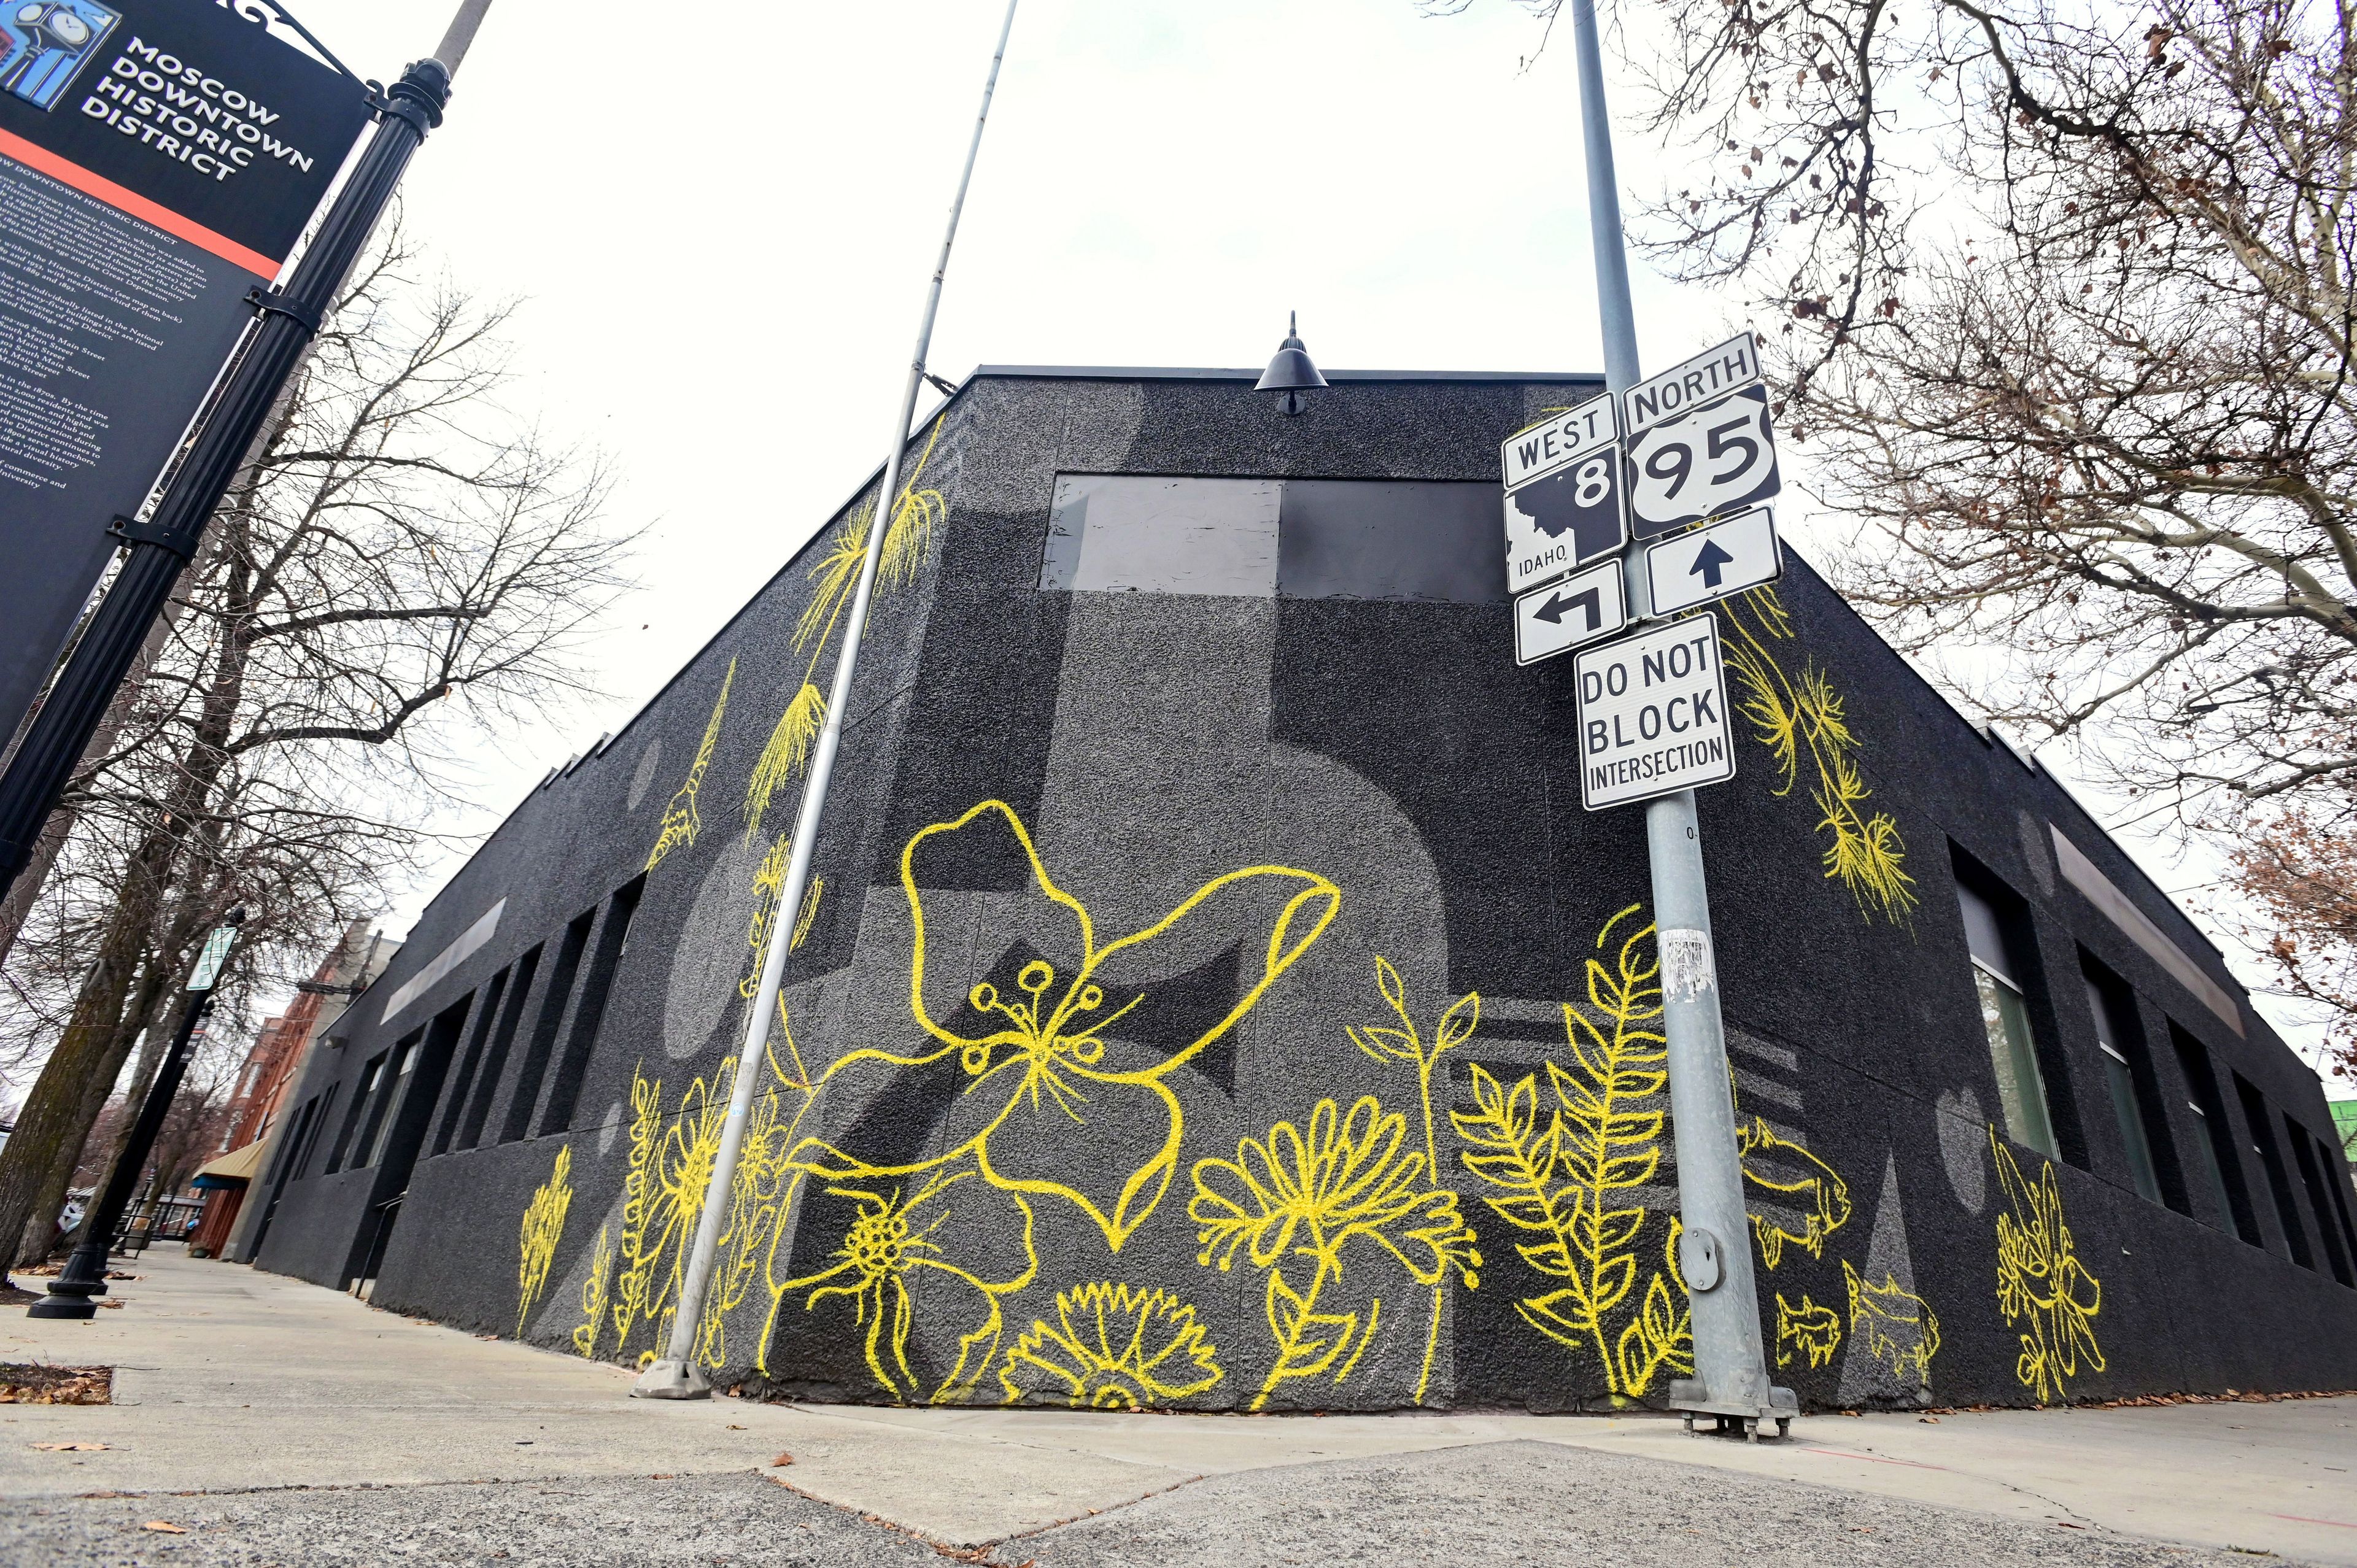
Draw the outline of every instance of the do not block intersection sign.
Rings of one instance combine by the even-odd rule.
[[[1584,808],[1594,811],[1725,780],[1735,772],[1716,613],[1706,611],[1576,655],[1581,795]]]

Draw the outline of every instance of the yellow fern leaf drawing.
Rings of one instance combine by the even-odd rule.
[[[534,1191],[523,1215],[520,1231],[518,1337],[522,1337],[529,1313],[543,1294],[573,1195],[569,1181],[570,1144],[559,1147],[551,1176]]]
[[[582,1299],[585,1321],[573,1331],[572,1341],[577,1353],[586,1359],[594,1359],[610,1294],[613,1255],[608,1227],[601,1226],[593,1248],[588,1277],[583,1285]]]
[[[737,661],[732,659],[688,775],[667,806],[656,841],[644,868],[651,873],[675,849],[694,844],[702,829],[698,803],[702,779],[713,757],[731,692]]]
[[[1852,895],[1862,911],[1901,924],[1918,903],[1912,876],[1904,868],[1906,848],[1895,821],[1887,811],[1869,811],[1870,792],[1856,762],[1860,745],[1846,720],[1843,697],[1820,668],[1804,661],[1797,677],[1788,674],[1770,650],[1770,644],[1793,639],[1791,618],[1772,585],[1762,585],[1721,602],[1725,620],[1724,658],[1737,682],[1736,707],[1773,757],[1781,781],[1774,792],[1787,796],[1796,787],[1804,757],[1816,781],[1810,794],[1821,815],[1815,827],[1830,840],[1822,858],[1826,877],[1838,880]]]
[[[1661,1163],[1666,1052],[1658,961],[1646,950],[1654,930],[1633,904],[1608,920],[1595,944],[1612,962],[1591,955],[1586,965],[1587,1008],[1563,1006],[1570,1065],[1545,1064],[1552,1102],[1542,1112],[1535,1072],[1508,1089],[1477,1063],[1471,1068],[1474,1110],[1451,1112],[1463,1165],[1491,1189],[1482,1200],[1498,1216],[1532,1239],[1516,1244],[1519,1255],[1537,1273],[1562,1283],[1517,1303],[1519,1314],[1537,1331],[1567,1348],[1593,1348],[1612,1394],[1637,1395],[1658,1369],[1682,1355],[1681,1315],[1670,1313],[1671,1286],[1657,1275],[1637,1297],[1638,1319],[1615,1336],[1608,1322],[1637,1289],[1641,1271],[1636,1248],[1647,1210],[1621,1196],[1652,1183]]]
[[[825,716],[826,702],[817,686],[805,679],[774,727],[748,782],[744,810],[748,839],[757,833],[774,793],[805,767]]]

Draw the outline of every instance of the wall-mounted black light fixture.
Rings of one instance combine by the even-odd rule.
[[[1297,334],[1297,313],[1288,313],[1288,332],[1254,389],[1280,393],[1279,403],[1284,414],[1297,415],[1306,411],[1305,390],[1327,388],[1328,383],[1312,360]]]

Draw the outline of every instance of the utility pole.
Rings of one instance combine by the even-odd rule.
[[[899,476],[949,261],[1018,1],[1009,0],[929,290],[903,393],[897,411],[857,584],[849,608],[826,713],[813,752],[809,777],[791,831],[790,863],[768,939],[759,989],[748,1014],[730,1098],[664,1355],[648,1366],[631,1388],[632,1397],[664,1399],[708,1398],[710,1380],[694,1362],[694,1348],[747,1122],[766,1056],[767,1038],[791,945],[791,935],[808,880],[882,550],[899,499]]]
[[[49,1283],[47,1296],[27,1309],[32,1318],[91,1318],[97,1309],[90,1298],[106,1293],[106,1264],[112,1240],[184,1076],[190,1041],[213,1007],[217,983],[247,912],[241,908],[232,909],[208,940],[187,986],[187,1003],[176,1035],[164,1057],[103,1192],[97,1196],[84,1221],[82,1238],[59,1275]]]
[[[1718,1417],[1757,1441],[1762,1422],[1773,1420],[1785,1431],[1798,1406],[1792,1391],[1771,1387],[1767,1372],[1718,993],[1695,794],[1691,788],[1648,802],[1646,822],[1661,974],[1682,1228],[1678,1262],[1689,1293],[1695,1376],[1673,1381],[1669,1404],[1685,1412],[1689,1432],[1697,1413]],[[1617,397],[1641,380],[1594,0],[1571,0],[1586,168],[1608,388]],[[1639,550],[1628,554],[1627,590],[1632,617],[1650,617],[1652,607]]]
[[[252,295],[255,314],[208,415],[148,522],[135,532],[120,572],[0,779],[0,896],[32,857],[46,820],[180,575],[197,551],[210,520],[389,202],[412,156],[443,116],[453,76],[491,0],[464,0],[435,56],[412,64],[376,104],[376,130],[283,290]]]

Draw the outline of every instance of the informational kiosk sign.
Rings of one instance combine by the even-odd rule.
[[[1591,811],[1727,779],[1735,773],[1716,614],[1707,610],[1575,655],[1578,695],[1579,763],[1582,804]]]
[[[275,277],[370,118],[365,87],[273,33],[263,0],[0,0],[0,746],[22,719],[112,552],[111,521],[136,513],[253,315],[243,295]]]

